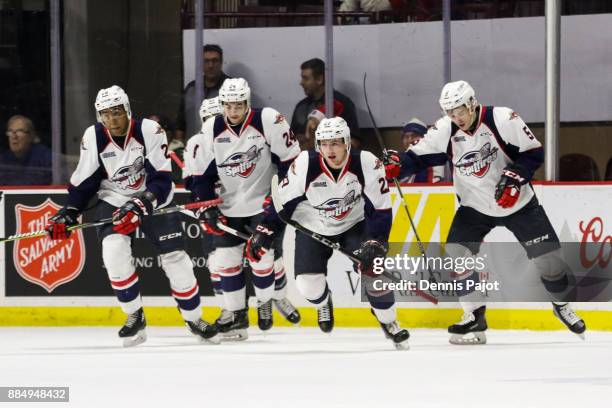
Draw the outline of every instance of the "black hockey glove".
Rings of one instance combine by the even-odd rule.
[[[525,179],[511,169],[507,168],[502,171],[502,175],[496,187],[495,194],[495,199],[498,205],[504,208],[509,208],[515,205],[519,198],[521,186],[524,183]]]
[[[374,272],[374,267],[375,259],[379,258],[383,258],[383,262],[387,252],[387,249],[384,244],[376,240],[370,240],[362,242],[359,252],[359,257],[361,260],[360,267],[361,273],[362,273],[368,276],[375,276],[383,272]],[[377,265],[382,268],[382,264]]]
[[[118,209],[113,212],[113,230],[118,233],[128,235],[135,231],[140,224],[142,219],[152,214],[156,203],[155,196],[150,192],[146,191],[141,194],[130,199]]]
[[[265,254],[272,246],[276,235],[274,231],[268,227],[260,223],[256,228],[253,234],[247,242],[246,249],[246,256],[250,262],[259,262]]]
[[[70,207],[63,207],[53,216],[49,219],[46,228],[45,228],[49,234],[50,238],[54,240],[67,238],[71,235],[71,231],[67,228],[79,224],[77,219],[80,213],[76,208]]]
[[[217,227],[218,223],[222,223],[227,225],[227,221],[226,217],[222,214],[217,206],[210,206],[212,207],[201,208],[196,211],[196,215],[200,221],[200,226],[205,233],[220,236],[226,233]]]

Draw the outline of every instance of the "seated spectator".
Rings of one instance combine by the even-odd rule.
[[[300,140],[300,146],[301,150],[307,150],[315,147],[315,132],[321,120],[325,118],[325,105],[323,104],[315,109],[308,115],[307,120],[306,129],[303,142]],[[334,111],[333,116],[341,116],[344,109],[344,105],[338,101],[334,99]],[[355,139],[351,138],[352,146],[354,148],[360,148],[354,142]]]
[[[185,147],[185,142],[182,138],[183,135],[175,131],[175,126],[165,115],[155,114],[147,117],[147,118],[155,121],[163,128],[166,133],[168,144],[168,153],[172,152],[176,153],[180,160],[183,161],[183,154]],[[175,183],[183,183],[182,174],[182,168],[172,159],[172,178]]]
[[[6,134],[8,138],[9,149],[0,154],[0,185],[48,185],[52,183],[52,154],[51,149],[44,145],[39,143],[33,143],[37,138],[36,132],[32,121],[28,118],[22,115],[13,115],[8,121]]]
[[[394,11],[404,10],[408,5],[407,0],[343,0],[338,9],[339,12],[369,12]],[[362,24],[366,24],[370,23],[369,18],[365,17],[361,17],[357,21]],[[341,22],[347,22],[346,20]]]
[[[218,92],[225,79],[230,78],[222,71],[223,61],[223,50],[219,45],[213,44],[206,44],[203,48],[203,68],[204,88],[203,99],[218,97]],[[176,131],[177,135],[180,140],[185,140],[198,132],[201,127],[201,123],[198,112],[201,101],[195,101],[195,80],[189,83],[183,91],[181,103],[176,120]]]
[[[340,6],[339,5],[338,11],[343,12],[357,11],[372,12],[391,10],[392,6],[391,1],[387,0],[344,0]]]
[[[313,58],[301,64],[301,79],[300,83],[306,95],[296,106],[294,110],[291,122],[291,128],[301,145],[308,145],[306,133],[306,127],[308,119],[308,115],[316,109],[322,106],[325,102],[325,62],[318,58]],[[339,116],[345,119],[351,131],[352,140],[355,139],[355,143],[360,143],[359,127],[354,103],[347,96],[334,89],[334,111],[338,107],[342,112]]]
[[[417,118],[412,118],[408,123],[403,126],[401,140],[403,148],[407,150],[413,145],[419,142],[419,140],[423,138],[427,132],[427,128],[426,124]],[[444,181],[445,170],[445,166],[437,166],[431,167],[404,179],[398,180],[403,183],[436,183]]]

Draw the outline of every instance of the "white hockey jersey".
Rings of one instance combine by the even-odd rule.
[[[392,220],[390,195],[383,164],[372,153],[354,149],[350,151],[348,161],[341,170],[337,182],[319,153],[312,149],[301,153],[291,166],[286,177],[279,184],[279,193],[285,209],[292,218],[305,227],[321,235],[334,236],[344,232],[366,218],[368,237],[387,242]]]
[[[218,207],[224,215],[232,217],[246,217],[262,213],[265,197],[269,195],[271,179],[275,171],[279,171],[283,177],[287,168],[300,151],[299,146],[284,116],[272,108],[265,108],[261,110],[252,109],[238,132],[229,126],[222,115],[211,118],[204,123],[202,132],[189,140],[184,155],[187,179],[186,186],[200,199],[210,199],[214,197],[214,183],[218,176],[221,183],[220,197],[224,200]]]
[[[461,206],[471,207],[484,214],[497,217],[509,215],[519,210],[533,198],[534,192],[530,184],[524,184],[521,189],[518,202],[512,207],[504,209],[497,204],[494,197],[496,186],[500,180],[502,171],[509,166],[528,183],[543,160],[543,147],[516,112],[505,107],[480,106],[480,114],[473,134],[460,130],[447,116],[440,118],[421,140],[410,148],[406,154],[402,154],[402,175],[411,174],[428,166],[443,164],[447,159],[452,161],[454,172],[454,183]]]
[[[97,193],[100,199],[118,208],[132,197],[146,190],[152,192],[156,196],[158,208],[165,206],[173,199],[174,185],[171,178],[171,163],[167,155],[167,138],[165,132],[157,122],[146,119],[141,120],[131,120],[122,146],[117,145],[105,127],[99,123],[86,129],[81,142],[79,164],[70,179],[68,205],[83,210],[91,197]]]

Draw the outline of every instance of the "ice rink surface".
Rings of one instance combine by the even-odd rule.
[[[201,344],[182,327],[148,327],[148,342],[133,348],[123,348],[116,335],[117,327],[55,327],[51,328],[0,328],[0,386],[70,386],[70,403],[55,403],[51,406],[123,408],[128,407],[180,407],[186,405],[197,407],[352,407],[555,407],[608,407],[612,393],[612,332],[587,332],[586,342],[568,332],[489,331],[487,346],[450,346],[445,330],[411,329],[411,350],[397,352],[378,329],[337,329],[329,336],[314,328],[273,328],[267,335],[251,328],[249,341],[215,345]],[[41,407],[40,403],[0,403],[0,406]]]

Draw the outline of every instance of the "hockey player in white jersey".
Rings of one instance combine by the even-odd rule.
[[[477,102],[473,88],[465,81],[447,83],[442,90],[439,103],[445,115],[430,128],[426,136],[406,152],[391,154],[386,160],[387,177],[408,176],[430,166],[442,165],[449,159],[454,167],[454,183],[460,203],[449,232],[446,248],[451,256],[465,256],[478,253],[483,238],[496,226],[505,226],[516,236],[531,260],[552,300],[561,299],[569,284],[564,261],[561,257],[559,240],[543,208],[538,202],[530,182],[534,173],[543,161],[544,153],[542,146],[516,112],[506,107],[483,106]],[[463,293],[460,299],[465,313],[461,322],[449,327],[452,344],[482,344],[486,342],[485,302],[479,292]],[[553,302],[553,313],[573,332],[582,336],[586,328],[584,321],[577,316],[567,302]],[[466,280],[478,281],[477,270],[461,276]]]
[[[155,209],[165,207],[173,201],[174,185],[171,178],[171,164],[167,155],[167,141],[165,132],[156,122],[147,119],[133,120],[127,94],[118,85],[99,91],[94,104],[98,123],[86,129],[81,142],[79,163],[70,180],[67,203],[50,220],[47,229],[52,239],[65,239],[71,234],[67,227],[75,225],[80,214],[86,207],[89,200],[97,194],[98,198],[96,219],[112,218],[114,222],[98,227],[97,231],[102,247],[102,257],[112,287],[122,309],[128,316],[125,324],[118,333],[127,347],[146,341],[146,322],[142,306],[138,276],[133,262],[131,241],[138,226],[158,250],[162,267],[170,282],[170,287],[181,314],[191,332],[208,341],[218,343],[218,333],[217,328],[201,319],[199,287],[194,275],[192,262],[184,249],[184,235],[178,213],[155,217],[149,217]]]
[[[283,237],[282,234],[275,240],[274,250],[274,275],[275,277],[273,301],[275,306],[281,315],[292,324],[298,324],[301,319],[299,312],[287,298],[287,282],[282,255],[282,241]],[[220,300],[223,306],[223,293],[220,276],[215,272],[214,263],[215,257],[213,239],[213,235],[207,234],[203,234],[204,249],[207,257],[207,265],[210,272],[210,276],[213,290],[216,298]],[[222,114],[222,107],[218,97],[203,100],[199,111],[202,122],[202,126],[210,118]],[[221,315],[217,321],[220,326],[225,322],[231,322],[233,313],[223,307],[221,310]],[[221,186],[217,185],[220,191]]]
[[[371,275],[374,259],[385,256],[392,219],[391,200],[383,165],[372,153],[351,148],[349,126],[340,116],[322,120],[315,131],[316,148],[301,153],[290,167],[286,177],[279,182],[279,194],[286,214],[306,228],[339,244],[346,250],[352,252],[359,249],[362,274]],[[333,250],[299,231],[296,231],[294,271],[296,278],[296,287],[305,298],[317,307],[319,328],[324,332],[331,332],[334,325],[332,294],[326,282],[327,264]],[[409,332],[397,324],[393,292],[376,292],[365,290],[372,309],[385,334],[399,350],[408,347]],[[265,218],[251,238],[247,249],[256,254],[264,254],[269,247],[269,238],[282,222],[272,206],[267,210]]]
[[[224,114],[208,119],[203,125],[202,132],[189,141],[185,155],[185,163],[189,176],[186,180],[186,186],[197,200],[205,200],[215,197],[214,184],[217,179],[221,182],[220,196],[222,204],[198,212],[202,227],[206,232],[214,235],[215,256],[211,272],[220,276],[225,308],[232,313],[231,320],[217,322],[221,333],[227,333],[242,339],[247,338],[248,321],[245,286],[245,277],[242,269],[244,241],[221,230],[216,223],[224,223],[247,234],[247,227],[255,229],[263,216],[264,202],[269,193],[271,179],[275,171],[283,178],[290,163],[299,154],[299,146],[283,115],[271,108],[252,109],[250,105],[250,89],[246,80],[241,77],[225,80],[219,92],[219,98]],[[274,291],[274,255],[271,251],[259,259],[249,259],[252,275],[252,280],[258,304],[258,324],[261,330],[268,330],[272,325],[272,302]]]

